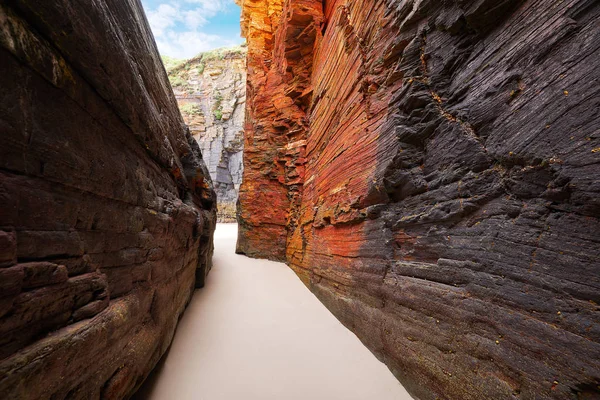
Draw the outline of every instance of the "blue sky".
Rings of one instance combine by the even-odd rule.
[[[141,0],[161,54],[177,58],[190,58],[203,51],[240,44],[245,41],[240,36],[240,8],[231,0]]]

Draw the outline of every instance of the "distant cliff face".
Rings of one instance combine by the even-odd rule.
[[[243,152],[243,129],[245,113],[246,89],[246,47],[220,49],[200,54],[195,58],[175,62],[169,60],[171,64],[166,67],[181,111],[185,121],[200,147],[217,192],[219,221],[235,221],[235,209],[242,178],[243,166],[242,160]]]
[[[177,323],[193,293],[195,285],[202,286],[211,265],[216,197],[199,149],[184,124],[139,1],[106,0],[93,2],[15,0],[0,3],[0,226],[0,399],[123,399],[133,393],[169,347]]]
[[[248,41],[248,99],[243,182],[240,195],[238,252],[259,257],[285,259],[317,296],[379,356],[414,395],[422,399],[595,399],[600,392],[600,181],[600,84],[600,3],[593,0],[548,1],[544,0],[468,0],[457,2],[390,0],[244,0],[242,26]]]

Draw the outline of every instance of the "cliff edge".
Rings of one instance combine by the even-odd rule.
[[[243,135],[245,118],[246,84],[246,47],[240,46],[232,48],[224,48],[202,53],[188,60],[168,60],[167,71],[185,123],[189,126],[191,134],[198,143],[203,155],[217,194],[218,218],[219,222],[236,222],[236,204],[242,179],[243,167],[242,159],[243,153]]]

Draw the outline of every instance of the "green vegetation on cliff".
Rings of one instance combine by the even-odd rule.
[[[178,59],[166,56],[162,56],[163,63],[166,69],[173,87],[182,86],[179,79],[183,79],[189,75],[189,73],[193,68],[197,68],[197,74],[203,74],[207,62],[211,61],[228,59],[229,58],[242,58],[246,56],[247,48],[245,44],[238,46],[214,49],[209,51],[200,53],[194,57],[189,59]]]
[[[186,115],[193,116],[199,116],[203,114],[202,111],[201,107],[197,104],[191,103],[186,103],[179,106],[181,112]]]
[[[171,70],[171,69],[185,61],[184,59],[179,59],[167,56],[161,56],[164,65],[167,72]]]

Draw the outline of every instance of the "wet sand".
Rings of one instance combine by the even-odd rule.
[[[390,400],[412,399],[387,368],[368,351],[354,334],[345,328],[317,299],[285,264],[247,258],[234,253],[237,230],[236,224],[220,224],[216,231],[214,265],[205,288],[196,292],[179,325],[170,351],[137,395],[136,399],[172,400],[297,400]]]

